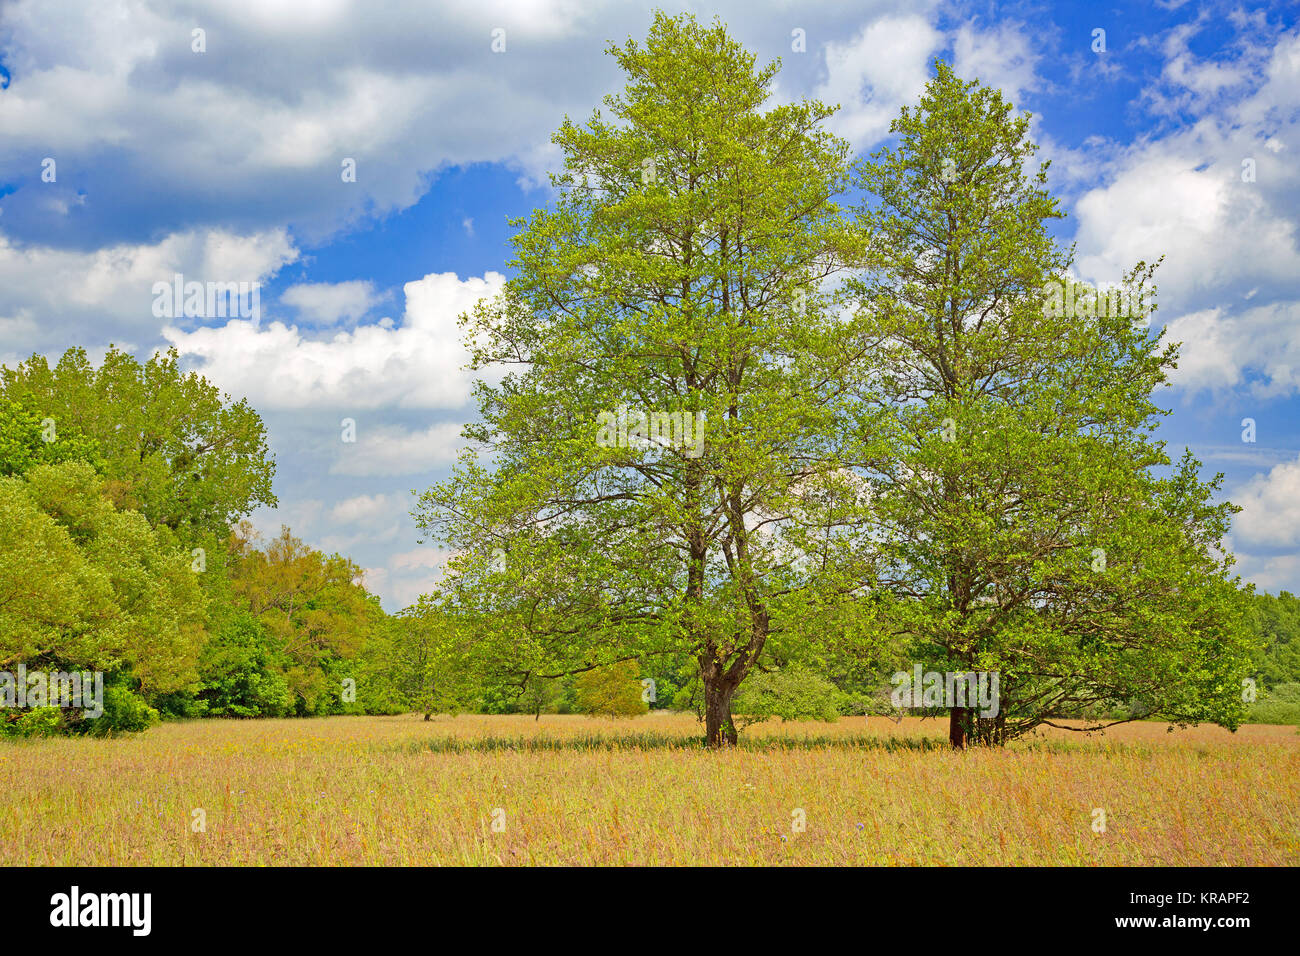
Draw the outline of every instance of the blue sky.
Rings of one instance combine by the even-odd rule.
[[[0,7],[0,363],[82,344],[95,356],[113,342],[142,356],[173,344],[188,365],[263,412],[277,458],[279,509],[254,515],[267,532],[285,523],[315,546],[352,555],[391,611],[411,602],[437,579],[445,555],[417,541],[409,494],[444,476],[460,445],[459,426],[473,414],[455,317],[502,284],[511,232],[505,221],[548,201],[549,136],[565,115],[584,118],[620,80],[605,45],[645,34],[652,14],[624,3],[547,0],[384,4],[344,0],[74,3],[16,0]],[[1188,445],[1244,508],[1230,538],[1244,575],[1268,590],[1300,590],[1300,176],[1300,42],[1294,6],[1227,3],[1114,4],[790,3],[762,1],[663,5],[721,19],[763,60],[782,58],[776,98],[810,96],[841,105],[833,127],[863,153],[882,145],[899,105],[916,101],[936,55],[950,59],[962,75],[995,85],[1027,112],[1068,217],[1057,228],[1077,246],[1076,272],[1090,283],[1112,283],[1135,261],[1164,255],[1157,318],[1184,347],[1174,386],[1158,397],[1173,413],[1161,430],[1174,458]],[[152,287],[179,272],[189,280],[261,283],[260,320],[155,317]],[[343,418],[356,420],[357,442],[341,441]],[[1255,419],[1256,442],[1242,441],[1243,418]],[[340,174],[346,160],[355,161],[355,183]]]

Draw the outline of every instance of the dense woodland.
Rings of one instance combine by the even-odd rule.
[[[266,430],[257,412],[161,353],[143,362],[114,348],[97,367],[76,347],[52,366],[38,355],[0,375],[0,670],[102,670],[107,682],[104,717],[11,708],[0,714],[3,734],[125,732],[165,719],[478,712],[637,714],[651,707],[695,711],[712,745],[732,742],[745,720],[889,713],[889,674],[916,661],[944,669],[1001,671],[1006,705],[997,724],[951,708],[952,740],[1000,743],[1053,718],[1300,722],[1300,600],[1245,589],[1215,552],[1233,512],[1189,455],[1174,464],[1150,435],[1162,412],[1150,397],[1176,361],[1177,347],[1148,331],[1148,312],[1117,317],[1094,307],[1055,317],[1042,304],[1043,283],[1066,279],[1072,253],[1050,238],[1045,223],[1062,215],[1035,166],[1027,125],[994,90],[960,80],[942,63],[921,104],[895,121],[896,145],[860,161],[822,127],[833,108],[807,102],[764,108],[777,67],[761,67],[720,28],[660,16],[646,44],[613,48],[629,87],[584,126],[569,122],[554,137],[566,160],[556,204],[520,222],[508,290],[464,319],[478,368],[512,367],[496,387],[481,383],[467,451],[450,478],[425,493],[415,517],[454,553],[444,584],[401,613],[386,614],[350,559],[314,550],[287,530],[263,541],[245,520],[258,506],[276,504]],[[629,404],[708,421],[703,449],[596,441],[600,417]],[[1123,285],[1132,302],[1149,301],[1154,268],[1137,262]],[[1242,675],[1254,675],[1260,698],[1241,700]],[[838,205],[847,189],[871,197],[853,209]]]

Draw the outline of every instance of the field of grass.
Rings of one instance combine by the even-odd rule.
[[[35,865],[819,864],[1297,865],[1300,861],[1300,737],[1294,727],[1250,725],[1233,734],[1211,727],[1168,733],[1163,725],[1135,723],[1090,738],[1055,730],[1002,751],[948,752],[942,744],[946,726],[935,721],[847,718],[834,725],[775,723],[748,728],[738,749],[714,754],[700,747],[700,725],[689,715],[651,715],[633,719],[495,716],[356,718],[168,723],[143,734],[115,740],[51,739],[0,744],[0,865]]]

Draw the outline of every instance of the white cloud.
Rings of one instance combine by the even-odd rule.
[[[1199,120],[1164,136],[1143,138],[1127,148],[1111,148],[1111,161],[1099,169],[1103,183],[1083,193],[1076,203],[1078,271],[1093,283],[1113,282],[1140,260],[1166,259],[1156,275],[1161,309],[1156,318],[1168,323],[1170,337],[1185,342],[1174,382],[1189,391],[1236,387],[1247,383],[1258,396],[1284,395],[1300,389],[1300,246],[1295,232],[1300,201],[1300,173],[1291,159],[1300,149],[1300,30],[1280,35],[1267,60],[1260,59],[1251,44],[1216,77],[1193,76],[1184,34],[1165,42],[1172,81],[1218,89],[1254,85],[1235,99],[1216,99]],[[1228,78],[1243,71],[1250,83]]]
[[[448,552],[432,547],[424,547],[391,555],[385,565],[366,569],[366,585],[373,591],[381,594],[396,608],[406,607],[414,604],[420,596],[433,590],[441,580]]]
[[[1254,183],[1241,182],[1240,147],[1234,152],[1216,135],[1202,131],[1221,152],[1216,162],[1204,167],[1204,147],[1184,137],[1135,149],[1109,185],[1091,190],[1076,203],[1080,273],[1093,282],[1116,281],[1139,260],[1153,261],[1162,254],[1167,258],[1158,275],[1163,297],[1172,294],[1185,303],[1197,296],[1229,289],[1244,293],[1248,286],[1294,278],[1300,270],[1300,254],[1294,237],[1294,226]]]
[[[916,101],[929,78],[929,60],[943,44],[943,37],[926,18],[918,15],[882,17],[867,24],[854,39],[844,43],[828,42],[825,52],[826,78],[814,91],[814,97],[831,105],[840,104],[841,109],[832,119],[832,128],[860,150],[882,139],[901,104]]]
[[[1229,498],[1244,509],[1234,517],[1233,539],[1244,543],[1248,551],[1258,547],[1300,547],[1300,458],[1274,466],[1267,474],[1257,475],[1233,493]]]
[[[439,549],[428,547],[424,547],[396,554],[390,560],[389,567],[394,570],[427,569],[441,568],[446,561],[447,553]]]
[[[383,494],[370,495],[363,494],[340,501],[331,509],[330,516],[333,521],[342,524],[351,524],[365,521],[370,522],[391,512],[393,501],[390,497]]]
[[[422,474],[452,463],[463,445],[460,423],[448,422],[432,425],[421,431],[410,432],[399,427],[383,425],[368,429],[359,421],[356,442],[345,445],[330,469],[331,474],[355,476],[388,476]]]
[[[307,338],[297,327],[275,322],[256,327],[250,321],[234,320],[223,326],[185,332],[169,326],[162,333],[201,373],[234,395],[247,397],[255,407],[271,409],[335,408],[364,410],[382,408],[461,408],[469,398],[470,375],[464,368],[469,358],[462,345],[457,319],[483,297],[499,293],[505,277],[491,271],[482,278],[459,279],[454,273],[433,274],[405,284],[406,310],[400,326],[386,319],[321,338]]]
[[[372,282],[359,280],[352,280],[338,283],[306,283],[290,286],[280,295],[280,301],[297,309],[304,319],[319,325],[333,325],[343,321],[356,320],[365,314],[379,302],[381,297],[377,295]]]
[[[1261,556],[1236,552],[1237,564],[1233,570],[1265,592],[1274,593],[1285,590],[1295,593],[1300,590],[1300,556],[1292,554]]]
[[[1039,82],[1035,74],[1035,66],[1039,58],[1022,23],[1003,22],[989,29],[981,30],[968,23],[960,27],[953,42],[953,69],[964,80],[978,80],[985,85],[1000,89],[1007,100],[1019,108],[1025,94],[1039,89]]]
[[[1300,302],[1291,301],[1231,311],[1217,307],[1180,316],[1167,325],[1166,339],[1181,342],[1179,366],[1170,378],[1173,383],[1192,392],[1202,389],[1215,390],[1243,385],[1251,372],[1250,393],[1261,400],[1300,392]]]
[[[87,341],[87,331],[116,336],[119,344],[124,336],[154,338],[160,321],[152,312],[154,282],[172,282],[176,272],[199,282],[263,282],[300,255],[284,229],[241,235],[219,230],[197,230],[172,234],[154,244],[121,243],[91,252],[18,244],[0,234],[0,317],[0,352],[21,347],[26,353],[55,346],[61,352],[71,341],[89,345],[101,344],[95,337]]]

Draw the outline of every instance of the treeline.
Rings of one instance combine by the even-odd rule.
[[[581,714],[631,716],[659,710],[693,713],[703,721],[704,696],[697,663],[687,655],[659,655],[563,673],[521,669],[517,658],[486,652],[491,625],[439,610],[432,595],[390,619],[382,657],[389,665],[371,672],[368,701],[369,713],[421,712],[425,714],[467,712],[487,714]],[[900,716],[891,703],[890,675],[853,666],[851,661],[824,660],[819,664],[786,660],[752,676],[735,700],[733,710],[743,724],[767,719],[832,721],[845,716]],[[1247,703],[1245,723],[1300,724],[1300,599],[1284,591],[1279,595],[1251,593],[1245,620],[1256,653],[1252,675],[1254,698]],[[1126,702],[1077,710],[1068,716],[1105,720],[1141,719],[1148,704],[1138,696]],[[913,710],[912,716],[945,717],[945,708]]]
[[[1300,724],[1300,599],[1285,590],[1277,595],[1255,593],[1248,617],[1258,649],[1254,665],[1257,696],[1248,709],[1248,721],[1261,723]]]
[[[507,652],[492,641],[498,624],[450,606],[445,595],[431,595],[396,615],[387,615],[363,585],[361,568],[346,558],[313,550],[287,530],[264,542],[244,519],[258,504],[275,504],[270,485],[274,469],[261,419],[245,402],[232,402],[197,374],[182,374],[172,353],[141,362],[115,349],[95,369],[82,349],[71,349],[53,369],[39,356],[0,375],[0,671],[98,671],[104,673],[103,714],[92,721],[79,709],[9,706],[0,711],[0,736],[19,736],[58,731],[102,734],[143,729],[159,719],[286,717],[355,713],[578,713],[632,715],[662,708],[705,715],[698,661],[686,652],[652,654],[594,666],[575,661],[557,670],[545,655],[516,640]],[[827,657],[818,664],[777,659],[746,683],[733,708],[740,718],[830,719],[847,714],[890,713],[885,677]],[[1257,649],[1253,667],[1258,694],[1247,720],[1300,724],[1300,598],[1254,594],[1247,619]]]
[[[44,691],[1,701],[0,734],[14,737],[55,730],[101,734],[140,729],[163,717],[312,715],[364,710],[360,688],[381,663],[366,655],[379,647],[387,619],[352,561],[310,549],[286,529],[273,541],[261,542],[243,519],[258,505],[274,505],[272,461],[262,420],[244,401],[232,401],[200,376],[181,372],[174,351],[142,362],[114,348],[96,368],[82,349],[70,349],[53,368],[40,355],[0,374],[0,672],[9,676],[2,691],[15,696],[18,673],[102,674],[102,714],[88,716],[89,707],[54,707]]]

